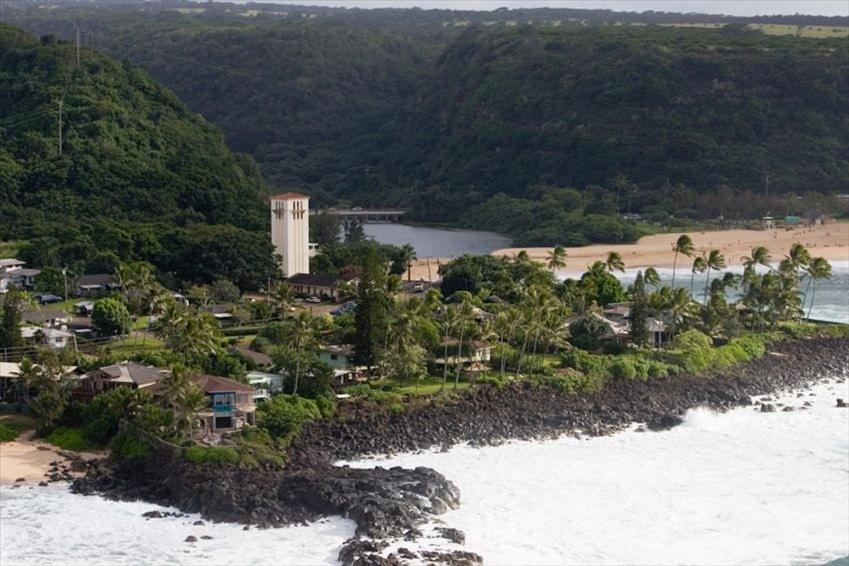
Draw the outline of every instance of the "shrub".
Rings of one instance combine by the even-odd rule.
[[[28,427],[20,423],[8,422],[0,422],[0,443],[14,440]]]
[[[227,465],[238,464],[240,460],[238,452],[234,449],[229,447],[205,446],[195,445],[188,448],[186,452],[186,458],[192,463],[204,465]]]
[[[53,430],[53,432],[45,438],[46,442],[63,449],[73,451],[83,451],[92,447],[84,432],[80,429],[60,426]]]
[[[502,389],[505,385],[506,381],[497,375],[486,375],[479,378],[475,381],[475,385],[481,386],[485,386],[494,387],[497,389]]]
[[[608,369],[608,358],[601,356],[592,354],[584,350],[576,348],[564,354],[561,361],[564,367],[575,369],[585,374],[592,375],[601,375],[607,373]]]
[[[133,434],[129,433],[122,433],[115,437],[112,441],[110,446],[113,454],[120,458],[129,459],[146,458],[152,454],[152,447],[145,441]]]
[[[621,357],[613,361],[610,366],[610,372],[613,377],[623,379],[633,379],[637,378],[638,373],[633,363],[629,359]]]
[[[241,463],[252,466],[263,464],[270,464],[281,467],[285,462],[283,455],[267,431],[253,426],[246,426],[229,437],[236,444],[236,448]]]
[[[92,323],[97,330],[103,335],[110,336],[128,334],[131,324],[131,317],[126,307],[119,300],[111,298],[105,298],[96,302],[93,309],[91,317]]]
[[[291,395],[277,395],[260,405],[257,411],[260,426],[266,430],[273,438],[281,438],[288,441],[298,434],[303,425],[313,420],[321,419],[322,415],[317,403],[313,400]]]
[[[314,400],[323,418],[329,418],[336,412],[336,402],[334,397],[327,395],[323,395],[315,398]]]

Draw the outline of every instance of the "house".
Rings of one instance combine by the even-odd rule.
[[[456,337],[443,338],[437,351],[444,357],[446,349],[448,353],[447,358],[443,357],[438,357],[433,360],[437,365],[443,365],[447,363],[452,366],[461,365],[464,372],[469,373],[481,373],[486,370],[486,365],[491,361],[491,353],[492,347],[488,342],[473,340],[470,342],[463,341],[462,347]],[[458,356],[458,347],[461,353]]]
[[[22,338],[30,344],[45,345],[53,349],[63,349],[67,347],[70,341],[74,339],[74,334],[68,331],[64,325],[61,327],[42,327],[27,325],[20,328]]]
[[[236,345],[230,348],[231,353],[242,356],[248,360],[253,365],[248,367],[255,367],[260,370],[264,370],[270,368],[273,364],[272,358],[268,355],[261,352],[258,352],[245,347]]]
[[[168,375],[167,370],[151,366],[147,366],[132,362],[127,361],[101,367],[84,374],[80,380],[79,386],[74,392],[75,397],[83,400],[88,399],[102,392],[119,387],[129,387],[133,389],[146,389],[155,385]]]
[[[233,312],[233,306],[229,304],[214,304],[202,306],[199,310],[211,314],[218,322],[222,326],[228,326],[233,324],[237,321]]]
[[[295,294],[311,296],[336,300],[339,298],[339,290],[338,281],[336,277],[325,275],[299,273],[287,279],[287,282]]]
[[[283,393],[284,389],[284,377],[278,374],[258,371],[251,371],[246,374],[250,385],[254,387],[255,391],[253,398],[255,402],[269,398],[273,394]]]
[[[0,293],[4,293],[10,288],[32,289],[35,284],[35,279],[37,275],[41,273],[41,269],[36,269],[24,268],[25,262],[12,258],[0,259]]]
[[[74,289],[77,296],[86,297],[99,296],[105,294],[117,286],[114,276],[110,274],[87,274],[77,278],[74,283]]]
[[[24,394],[26,389],[20,381],[20,363],[12,362],[0,362],[0,401],[4,401],[8,402],[19,401],[25,398]],[[65,376],[75,377],[79,375],[77,366],[63,366]]]
[[[207,430],[214,432],[227,432],[237,430],[246,424],[254,425],[256,408],[253,397],[256,393],[255,387],[222,377],[203,374],[194,376],[190,379],[209,397],[209,404],[207,409],[199,413]]]
[[[353,362],[354,353],[352,345],[329,345],[322,348],[319,353],[319,359],[334,369],[334,376],[337,382],[343,384],[352,381],[360,381],[364,379],[367,370],[366,366],[358,365]]]
[[[60,310],[37,310],[35,311],[25,311],[21,313],[21,320],[32,325],[56,327],[66,324],[72,321],[73,317],[67,312]]]

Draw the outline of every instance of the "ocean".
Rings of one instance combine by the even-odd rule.
[[[517,442],[482,448],[459,446],[445,452],[426,452],[350,462],[355,466],[429,466],[445,474],[461,489],[461,506],[440,517],[440,522],[466,532],[466,549],[481,554],[487,564],[810,564],[841,563],[849,553],[849,410],[835,408],[835,397],[849,398],[849,383],[845,374],[838,381],[772,399],[796,407],[811,404],[805,411],[762,413],[749,406],[722,414],[700,409],[689,411],[682,425],[665,432],[639,432],[634,428],[609,437]],[[64,487],[0,488],[0,564],[134,564],[138,563],[211,564],[333,564],[341,544],[354,533],[353,522],[336,517],[305,526],[245,531],[239,526],[223,524],[192,525],[198,516],[146,520],[140,514],[160,507],[144,503],[125,503],[74,495]],[[400,544],[415,551],[423,546],[459,548],[441,538]],[[187,535],[198,536],[198,543],[183,543]],[[422,529],[428,534],[439,522]]]

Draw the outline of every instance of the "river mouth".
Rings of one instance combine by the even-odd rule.
[[[439,228],[393,223],[371,223],[362,225],[366,236],[380,243],[401,246],[409,243],[415,248],[418,259],[431,258],[445,258],[458,257],[464,254],[483,255],[510,246],[512,241],[509,237],[492,232],[458,229]]]

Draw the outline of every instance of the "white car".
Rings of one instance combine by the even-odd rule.
[[[321,299],[317,297],[313,296],[312,296],[305,298],[305,302],[314,303],[321,303]]]

